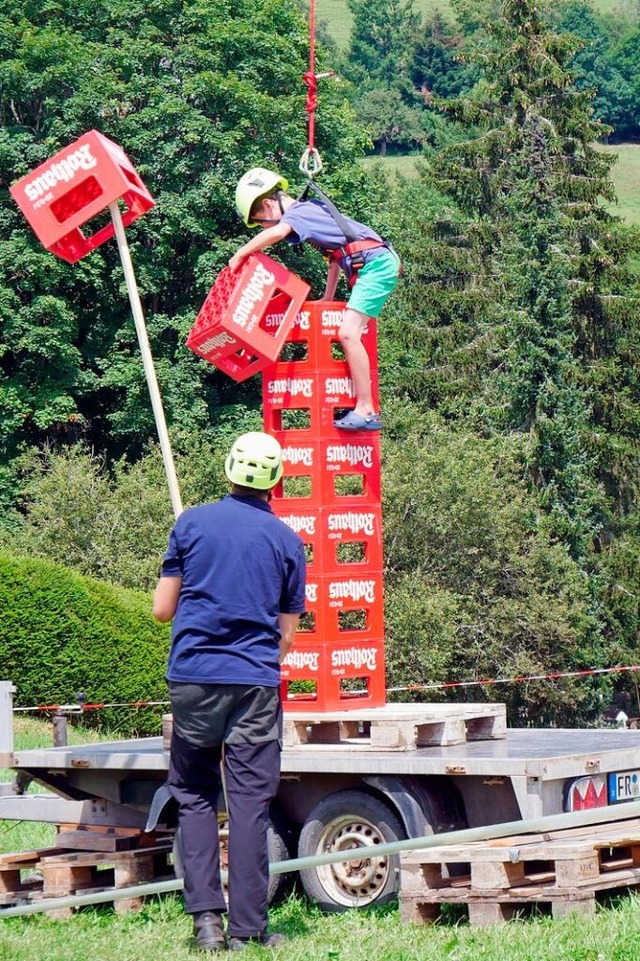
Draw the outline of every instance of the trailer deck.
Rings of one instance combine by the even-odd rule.
[[[283,750],[282,771],[283,776],[301,773],[352,773],[365,768],[371,773],[410,775],[526,776],[545,780],[640,766],[640,730],[595,729],[591,730],[553,729],[547,730],[510,728],[502,739],[467,742],[455,745],[419,748],[409,751],[361,750],[357,740],[336,745],[314,744]],[[68,747],[35,749],[14,752],[12,767],[36,775],[38,771],[60,771],[105,770],[163,772],[168,769],[168,755],[161,737],[102,742]]]

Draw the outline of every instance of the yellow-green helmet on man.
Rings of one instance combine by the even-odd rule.
[[[225,472],[230,483],[263,491],[269,490],[277,484],[283,473],[281,444],[272,436],[262,432],[247,432],[236,439],[225,462]]]
[[[288,190],[288,181],[277,173],[261,167],[254,167],[241,177],[237,185],[235,197],[237,210],[246,226],[259,226],[259,224],[250,221],[251,209],[256,201],[277,189]]]

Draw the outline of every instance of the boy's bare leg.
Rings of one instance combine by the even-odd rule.
[[[369,320],[367,316],[355,310],[346,309],[338,335],[348,363],[356,397],[355,412],[362,416],[375,413],[372,396],[370,365],[369,358],[361,339],[363,331]]]

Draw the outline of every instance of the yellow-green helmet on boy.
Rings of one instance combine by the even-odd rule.
[[[259,226],[259,224],[251,222],[250,217],[251,209],[256,201],[277,189],[288,190],[288,181],[276,172],[260,167],[254,167],[241,177],[237,185],[235,197],[237,210],[246,226]]]
[[[264,491],[270,490],[278,483],[283,473],[281,444],[272,436],[262,432],[247,432],[236,439],[225,462],[225,472],[228,479],[232,484]]]

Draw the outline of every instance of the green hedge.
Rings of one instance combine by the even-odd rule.
[[[145,594],[120,588],[82,576],[49,561],[10,557],[0,553],[0,678],[13,681],[17,689],[16,706],[25,706],[75,702],[78,692],[84,692],[89,702],[124,702],[167,699],[167,689],[164,677],[170,639],[170,627],[156,623],[151,615],[151,598]],[[159,734],[161,709],[129,709],[86,711],[84,722],[117,730],[120,735]]]

